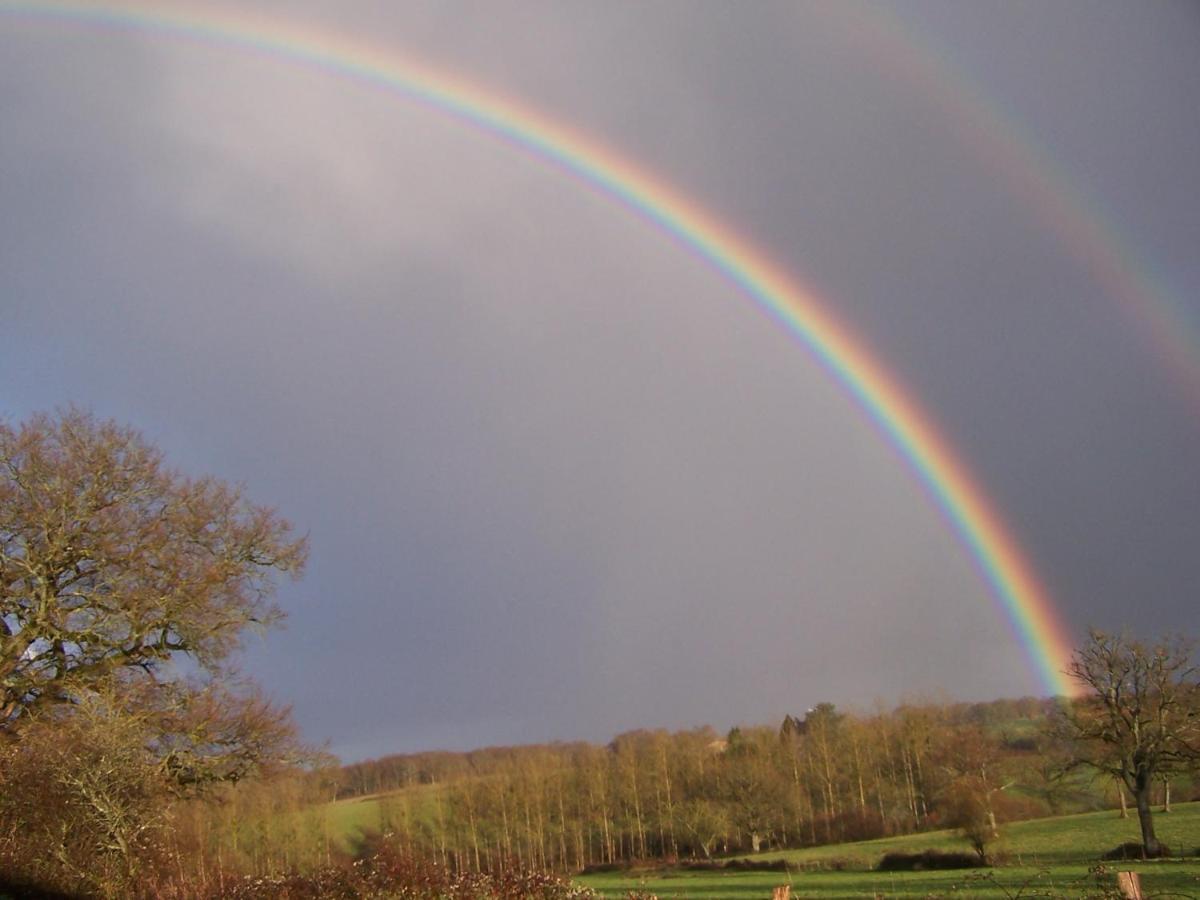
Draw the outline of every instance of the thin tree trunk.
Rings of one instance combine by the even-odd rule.
[[[440,788],[435,782],[433,785],[433,790],[435,801],[436,820],[442,865],[448,868],[448,858],[446,842],[446,829],[443,816]]]
[[[667,811],[667,828],[669,843],[669,852],[672,857],[678,858],[678,848],[675,831],[673,802],[670,776],[665,743],[661,749]]]
[[[567,849],[567,821],[566,823],[562,786],[562,775],[560,774],[556,783],[557,789],[558,809],[560,818],[559,823],[560,828],[559,833],[559,849],[560,857],[558,867],[562,870],[566,870],[568,866]]]
[[[640,798],[637,783],[637,772],[636,768],[637,762],[635,756],[631,766],[631,780],[636,826],[636,836],[640,842],[642,859],[646,856],[646,845],[640,803]],[[636,847],[631,854],[632,857],[637,854]]]
[[[860,820],[865,819],[866,807],[866,802],[861,760],[860,752],[857,737],[852,731],[851,738],[858,789]]]
[[[505,794],[502,789],[500,795],[500,800],[502,819],[502,835],[503,843],[501,849],[502,860],[505,857],[511,857],[512,853],[508,824]]]
[[[657,813],[657,818],[659,842],[658,855],[663,857],[666,853],[666,839],[665,828],[663,818],[663,806],[660,783],[656,778],[655,785],[655,809]]]
[[[470,787],[467,787],[464,792],[466,796],[466,802],[469,821],[469,825],[474,857],[475,871],[482,871],[480,857],[480,853],[477,829],[473,809],[473,804],[469,795]]]
[[[907,747],[901,746],[901,755],[905,779],[906,795],[909,808],[913,817],[913,827],[917,830],[920,826],[920,817],[917,805],[911,762]]]
[[[925,793],[925,785],[921,762],[921,756],[919,748],[914,748],[913,755],[914,757],[917,780],[918,797],[923,819],[927,820],[929,816],[928,807],[926,803]]]
[[[872,764],[875,786],[876,798],[880,820],[880,829],[886,834],[888,830],[882,783],[881,772],[877,761],[873,759]]]

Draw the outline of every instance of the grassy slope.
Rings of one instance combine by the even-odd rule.
[[[965,842],[951,831],[833,846],[762,854],[758,859],[785,859],[809,870],[788,875],[780,872],[636,872],[586,876],[576,879],[610,897],[624,897],[629,890],[649,891],[662,898],[765,899],[775,885],[791,883],[794,896],[809,898],[906,897],[948,896],[970,898],[1080,897],[1089,888],[1095,892],[1095,881],[1088,883],[1088,872],[1102,852],[1122,842],[1138,839],[1137,819],[1120,820],[1112,811],[1015,823],[1003,829],[1004,836],[994,849],[1006,857],[1006,864],[993,870],[901,873],[877,873],[870,869],[889,850],[916,852],[930,847],[948,850],[967,850]],[[1150,896],[1200,897],[1200,861],[1194,856],[1188,859],[1145,863],[1120,863],[1116,867],[1141,871],[1143,890]],[[1156,815],[1158,835],[1177,852],[1195,853],[1200,843],[1200,803],[1178,805],[1170,815]],[[837,862],[843,872],[817,868]]]
[[[377,796],[372,795],[336,801],[327,805],[326,812],[329,822],[330,832],[343,847],[347,848],[357,842],[365,831],[383,831],[380,802]]]
[[[435,822],[438,812],[435,797],[436,785],[416,785],[396,791],[336,801],[326,805],[330,833],[344,850],[354,851],[365,834],[386,832],[392,828],[392,823],[407,821],[411,824],[421,821]]]
[[[387,830],[387,798],[396,794],[372,795],[336,801],[327,805],[326,810],[331,835],[345,849],[352,849],[361,839],[364,834],[370,832],[382,832]]]

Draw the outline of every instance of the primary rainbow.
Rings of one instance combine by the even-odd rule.
[[[285,62],[308,65],[390,91],[463,120],[551,164],[655,224],[707,262],[795,336],[856,401],[908,464],[964,545],[1001,606],[1040,683],[1050,694],[1071,694],[1073,687],[1062,672],[1072,646],[1044,589],[994,507],[932,423],[901,385],[838,321],[813,292],[771,262],[701,207],[674,191],[669,185],[591,138],[586,138],[514,101],[489,92],[445,72],[377,52],[365,46],[271,21],[257,21],[240,11],[233,20],[206,13],[164,13],[130,5],[0,1],[0,13],[164,36],[267,54]]]

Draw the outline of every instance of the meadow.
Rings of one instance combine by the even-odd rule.
[[[952,829],[851,843],[729,857],[765,864],[785,859],[791,871],[690,870],[676,867],[647,866],[575,877],[575,881],[607,898],[625,898],[630,894],[652,894],[663,900],[747,900],[770,897],[773,887],[788,883],[795,898],[921,897],[1002,898],[1093,897],[1113,888],[1117,870],[1138,871],[1147,897],[1200,898],[1200,802],[1177,804],[1169,814],[1156,814],[1158,835],[1177,853],[1174,859],[1159,861],[1100,862],[1101,854],[1122,842],[1139,839],[1136,816],[1122,819],[1112,810],[1010,823],[1002,827],[1001,837],[990,849],[998,865],[987,869],[907,872],[875,872],[875,865],[888,852],[918,853],[929,849],[970,853],[969,843]],[[349,850],[366,834],[381,830],[404,809],[414,812],[433,801],[418,787],[402,800],[396,793],[341,800],[326,807],[330,831]]]
[[[880,872],[873,869],[883,854],[894,851],[914,853],[929,849],[970,851],[966,841],[952,830],[740,857],[764,863],[784,858],[792,871],[694,871],[653,868],[580,876],[575,880],[608,898],[625,898],[631,892],[692,900],[746,900],[770,897],[773,887],[788,883],[795,898],[922,897],[988,898],[1081,897],[1103,896],[1114,888],[1116,870],[1138,871],[1146,897],[1200,898],[1200,802],[1177,805],[1171,813],[1156,815],[1158,835],[1178,854],[1173,860],[1100,863],[1101,853],[1138,835],[1137,818],[1122,819],[1113,811],[1031,820],[1005,826],[993,850],[999,865],[989,869],[905,872]]]
[[[380,834],[395,830],[403,822],[419,819],[431,820],[436,817],[437,801],[436,786],[416,785],[399,790],[340,800],[327,804],[325,811],[328,831],[336,845],[343,851],[353,854],[360,848],[365,837],[371,834]]]

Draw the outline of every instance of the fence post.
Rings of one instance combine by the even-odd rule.
[[[1123,871],[1117,873],[1117,885],[1123,898],[1127,900],[1143,900],[1143,895],[1140,886],[1140,880],[1138,872],[1128,871]]]

